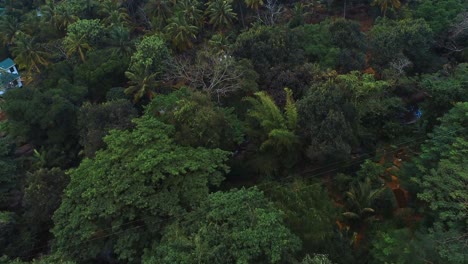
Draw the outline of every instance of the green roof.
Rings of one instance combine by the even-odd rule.
[[[0,62],[0,68],[1,68],[6,70],[15,65],[14,61],[12,59],[8,58]]]
[[[20,77],[18,74],[9,73],[5,73],[5,75],[0,72],[0,85],[12,82],[14,80]]]

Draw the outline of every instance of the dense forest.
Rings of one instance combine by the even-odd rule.
[[[362,263],[468,263],[468,1],[460,0],[11,0],[0,1],[0,60],[11,58],[21,74],[22,87],[5,86],[0,99],[0,263],[148,263],[238,263],[292,263],[301,264]],[[1,70],[0,81],[4,86],[9,73]]]

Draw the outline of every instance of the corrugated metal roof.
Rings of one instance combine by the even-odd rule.
[[[8,58],[0,62],[0,68],[4,69],[6,70],[15,65],[14,61],[10,58]]]

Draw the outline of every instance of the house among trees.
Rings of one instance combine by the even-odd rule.
[[[0,96],[4,94],[9,89],[22,87],[22,85],[21,78],[13,60],[9,58],[6,59],[0,62]]]

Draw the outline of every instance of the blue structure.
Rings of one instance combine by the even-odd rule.
[[[0,96],[4,94],[9,89],[22,87],[22,84],[20,75],[17,69],[13,60],[9,58],[6,59],[0,62]]]

